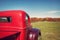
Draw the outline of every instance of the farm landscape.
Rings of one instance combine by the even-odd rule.
[[[32,24],[34,28],[37,28],[41,30],[41,37],[39,37],[39,40],[60,40],[60,21],[45,21],[47,20],[43,21],[36,21],[36,18],[34,22],[32,20]],[[55,20],[56,20],[56,19],[55,18]]]

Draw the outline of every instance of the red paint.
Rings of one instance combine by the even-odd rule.
[[[26,20],[25,17],[26,17],[26,12],[19,10],[0,11],[0,17],[11,17],[11,21],[10,22],[0,22],[0,39],[3,39],[4,37],[7,37],[11,35],[13,35],[16,34],[17,32],[20,32],[20,35],[17,37],[17,39],[14,40],[27,40],[28,37],[27,36],[29,35],[28,30],[33,29],[31,27],[30,19],[28,15],[28,26],[26,26],[26,21],[25,21]],[[29,26],[29,27],[28,27]]]

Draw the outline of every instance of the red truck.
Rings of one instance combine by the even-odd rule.
[[[0,11],[0,40],[38,40],[38,37],[41,36],[41,33],[39,29],[33,28],[32,27],[30,22],[30,18],[28,14],[25,12],[21,10],[10,10],[8,11]]]

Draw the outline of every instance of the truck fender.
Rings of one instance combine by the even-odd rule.
[[[41,34],[39,30],[40,29],[32,28],[30,31],[28,40],[38,40],[38,37],[42,35]]]

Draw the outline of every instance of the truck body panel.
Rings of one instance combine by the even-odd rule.
[[[10,10],[8,11],[0,11],[0,40],[28,40],[31,29],[33,29],[31,26],[30,19],[29,15],[25,12],[21,10]],[[26,18],[27,15],[27,20]]]

